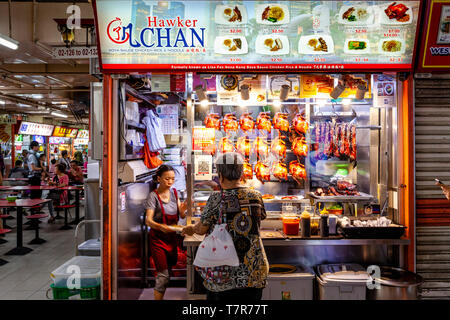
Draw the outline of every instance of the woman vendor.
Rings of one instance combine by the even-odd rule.
[[[153,178],[158,187],[150,193],[145,203],[146,213],[146,224],[150,227],[149,238],[149,246],[156,268],[157,272],[154,291],[154,296],[155,300],[162,300],[169,281],[169,271],[177,262],[178,255],[177,248],[178,241],[176,232],[168,226],[177,225],[179,218],[184,219],[187,207],[186,202],[180,202],[176,189],[170,189],[175,181],[175,173],[173,168],[167,165],[161,165],[158,169]]]

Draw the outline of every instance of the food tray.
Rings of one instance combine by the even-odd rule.
[[[279,196],[274,196],[274,199],[263,199],[263,202],[266,203],[302,203],[309,202],[309,200],[304,198],[305,197],[301,195],[295,196],[298,198],[296,199],[281,199],[286,195],[277,195]],[[289,194],[288,196],[290,196]]]
[[[342,202],[365,201],[369,201],[373,199],[373,196],[370,195],[365,193],[360,192],[360,196],[318,196],[313,193],[315,192],[310,192],[309,194],[312,198],[317,199],[321,201],[328,202]]]
[[[260,237],[264,239],[285,239],[286,237],[282,232],[274,230],[260,230]]]
[[[344,237],[356,239],[356,238],[363,239],[397,239],[401,238],[404,234],[406,227],[402,226],[392,226],[388,227],[347,227],[343,228],[338,226],[338,230]]]

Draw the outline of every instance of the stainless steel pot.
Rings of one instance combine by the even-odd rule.
[[[381,277],[376,279],[381,283],[380,289],[367,289],[366,295],[368,300],[417,300],[419,295],[420,286],[423,282],[422,277],[416,274],[399,268],[389,267],[380,267],[381,273]]]

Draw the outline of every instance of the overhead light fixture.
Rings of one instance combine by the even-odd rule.
[[[204,108],[205,108],[209,105],[209,101],[207,100],[202,100],[200,103],[200,105]]]
[[[343,84],[339,83],[338,84],[333,90],[330,94],[330,95],[333,99],[337,99],[343,93],[345,89],[345,86]]]
[[[31,108],[31,106],[26,104],[19,103],[18,106],[26,108]]]
[[[249,104],[247,100],[243,100],[239,101],[239,106],[242,108],[244,108],[248,106]]]
[[[58,25],[58,30],[61,34],[62,39],[64,43],[65,43],[67,48],[71,47],[75,41],[75,34],[73,29],[68,28],[68,26],[66,25]]]
[[[282,104],[280,100],[274,100],[273,102],[273,106],[277,108],[280,108]]]
[[[281,101],[285,101],[287,98],[290,90],[290,86],[285,84],[281,86],[280,95],[280,99]]]
[[[6,103],[6,101],[0,100],[0,105],[5,105]]]
[[[342,102],[342,104],[348,106],[346,105],[350,105],[351,101],[351,99],[343,99]]]
[[[7,36],[0,34],[0,44],[13,50],[17,50],[19,42]]]
[[[243,85],[242,85],[240,89],[241,93],[241,99],[244,100],[249,100],[250,96],[249,95],[250,88],[249,85],[245,84]]]
[[[68,118],[68,116],[64,114],[56,112],[51,112],[51,115],[58,116],[56,117]]]

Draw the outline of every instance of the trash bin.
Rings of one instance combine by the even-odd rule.
[[[292,272],[269,273],[267,285],[263,291],[262,300],[313,300],[313,286],[315,275],[313,270],[307,267],[301,266],[294,267]],[[280,265],[272,265],[271,268],[276,267]]]
[[[367,289],[367,300],[418,300],[420,286],[423,282],[423,278],[418,274],[398,268],[382,266],[384,267],[380,267],[381,274],[380,278],[374,278],[380,282],[380,289]]]

